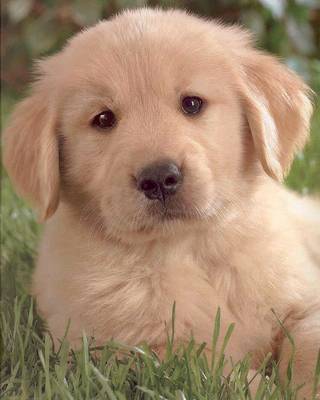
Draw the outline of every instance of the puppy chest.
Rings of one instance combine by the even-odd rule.
[[[134,251],[128,252],[112,248],[90,254],[83,248],[76,252],[72,251],[72,257],[67,257],[66,253],[62,253],[54,260],[55,265],[39,262],[36,274],[38,288],[48,280],[48,269],[56,272],[51,276],[49,289],[41,292],[37,299],[46,319],[59,314],[61,326],[71,318],[80,333],[83,329],[94,336],[102,343],[113,337],[128,343],[136,344],[142,341],[158,344],[166,339],[166,327],[170,326],[173,304],[176,308],[175,327],[176,338],[189,339],[191,332],[197,341],[210,343],[217,309],[221,308],[223,321],[221,329],[225,330],[229,324],[235,322],[239,327],[237,335],[242,337],[263,336],[259,331],[255,312],[235,279],[233,274],[222,268],[218,268],[211,263],[207,263],[193,251],[191,245],[177,246],[169,250],[159,246],[139,252]],[[68,282],[68,289],[63,282]]]
[[[222,310],[224,326],[228,326],[231,322],[236,322],[238,318],[230,302],[236,301],[232,285],[222,284],[223,278],[212,280],[209,275],[207,269],[191,252],[184,248],[167,253],[163,252],[159,248],[140,257],[134,256],[124,257],[118,265],[106,268],[100,279],[89,279],[87,292],[90,296],[89,304],[94,307],[96,317],[98,312],[113,336],[124,336],[126,340],[136,340],[146,327],[152,331],[164,334],[165,327],[170,325],[173,307],[175,303],[175,330],[178,337],[188,337],[191,333],[200,341],[210,341],[215,317],[218,307]],[[132,338],[127,337],[129,325]],[[146,340],[142,336],[140,340]]]

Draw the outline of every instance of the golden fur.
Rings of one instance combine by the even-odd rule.
[[[62,336],[70,319],[69,341],[76,347],[83,332],[94,336],[99,345],[112,337],[133,345],[145,340],[161,354],[166,341],[166,327],[170,323],[172,307],[176,302],[176,337],[178,341],[188,340],[191,332],[199,342],[210,342],[214,318],[218,307],[222,310],[222,332],[233,322],[237,323],[227,353],[236,361],[251,352],[255,367],[269,350],[278,355],[283,373],[292,351],[271,309],[285,322],[296,342],[296,382],[307,381],[301,393],[310,396],[317,351],[320,346],[320,208],[313,200],[301,198],[285,189],[279,182],[289,168],[295,153],[307,140],[312,109],[307,88],[301,80],[273,57],[253,49],[249,34],[238,27],[228,27],[191,16],[183,12],[144,9],[127,12],[76,35],[61,52],[38,63],[39,77],[29,97],[18,105],[5,132],[5,165],[18,191],[33,202],[46,222],[33,281],[33,290],[40,311],[56,339]],[[170,159],[183,168],[184,180],[178,194],[171,199],[165,216],[160,205],[147,199],[135,188],[134,177],[144,166],[161,159]],[[99,132],[90,126],[90,119],[106,108],[112,109],[119,120],[111,132]],[[182,95],[198,95],[206,100],[200,116],[188,117],[179,108]]]

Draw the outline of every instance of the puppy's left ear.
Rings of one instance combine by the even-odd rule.
[[[256,50],[247,49],[241,56],[242,74],[240,85],[240,95],[244,105],[245,113],[252,136],[257,155],[264,169],[269,176],[281,181],[289,169],[296,152],[303,147],[309,135],[310,118],[312,113],[312,106],[309,96],[311,91],[296,74],[272,57]]]

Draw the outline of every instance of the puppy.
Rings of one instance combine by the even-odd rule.
[[[295,383],[306,383],[300,394],[310,399],[317,352],[320,346],[320,208],[312,199],[303,199],[290,192],[279,183],[289,168],[295,152],[307,141],[312,108],[306,84],[273,57],[252,48],[250,34],[241,29],[203,20],[180,11],[142,10],[125,12],[75,36],[60,53],[38,63],[38,80],[34,83],[31,95],[18,105],[5,132],[5,165],[17,190],[37,207],[46,223],[33,280],[33,292],[40,311],[56,340],[62,337],[70,320],[68,339],[75,348],[79,345],[83,330],[101,345],[111,338],[131,344],[146,341],[162,355],[170,325],[172,306],[176,303],[175,334],[178,342],[187,341],[192,334],[197,341],[210,343],[214,319],[219,306],[222,314],[222,336],[230,323],[235,322],[235,329],[226,354],[236,362],[250,352],[255,368],[270,350],[280,361],[280,372],[283,378],[293,349],[274,315],[272,308],[295,340]]]

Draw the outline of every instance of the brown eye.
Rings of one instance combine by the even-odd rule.
[[[94,117],[91,123],[92,126],[96,128],[103,129],[109,129],[113,127],[116,123],[116,118],[114,114],[111,110],[105,110],[99,114]]]
[[[192,115],[199,113],[201,109],[203,104],[203,100],[201,98],[194,96],[187,96],[182,99],[181,105],[183,112],[187,114]]]

